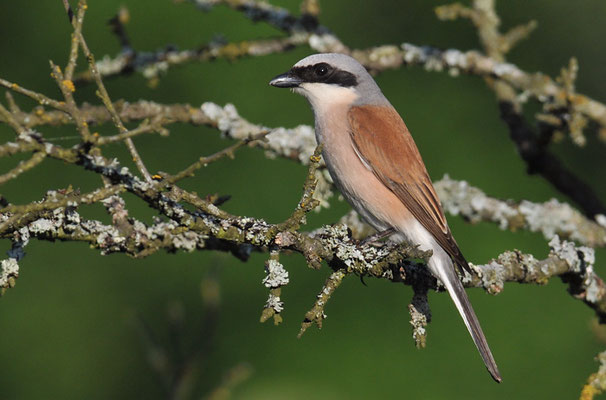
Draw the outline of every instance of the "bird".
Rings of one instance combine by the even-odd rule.
[[[275,77],[269,82],[271,86],[288,89],[307,98],[314,113],[316,141],[322,145],[322,155],[329,173],[337,188],[362,218],[380,233],[393,234],[392,240],[405,240],[423,250],[431,250],[432,254],[427,263],[428,269],[446,288],[461,316],[492,378],[498,382],[503,381],[479,322],[456,271],[456,267],[469,271],[469,267],[450,230],[441,205],[418,149],[405,123],[363,65],[348,55],[336,53],[323,53],[308,56],[300,60],[288,71]]]

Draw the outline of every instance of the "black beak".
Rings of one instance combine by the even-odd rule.
[[[303,81],[299,78],[293,75],[289,72],[282,74],[277,76],[270,81],[269,84],[276,87],[283,88],[294,88],[299,86]]]

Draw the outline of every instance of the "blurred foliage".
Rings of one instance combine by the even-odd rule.
[[[603,347],[590,328],[592,312],[581,303],[572,300],[561,283],[553,281],[546,287],[508,285],[498,298],[476,291],[469,292],[505,380],[502,385],[493,384],[447,295],[430,295],[433,314],[426,350],[418,351],[412,342],[406,306],[412,295],[410,288],[369,280],[367,288],[355,279],[347,279],[328,305],[323,331],[312,329],[297,341],[299,324],[329,271],[309,271],[300,256],[282,257],[292,281],[283,291],[285,322],[278,327],[257,322],[268,292],[261,283],[266,255],[255,255],[245,264],[227,255],[206,253],[159,254],[139,261],[116,255],[104,257],[78,243],[30,243],[17,286],[1,299],[0,310],[0,399],[101,399],[164,398],[161,386],[146,361],[146,348],[138,332],[127,322],[135,309],[150,325],[163,329],[166,305],[176,300],[183,305],[184,318],[197,321],[204,311],[199,286],[208,269],[217,265],[223,298],[213,345],[199,362],[199,381],[194,393],[209,393],[220,383],[225,372],[244,360],[254,367],[254,375],[232,393],[235,399],[339,399],[402,398],[447,399],[575,398],[589,374],[598,368],[592,359]],[[406,120],[434,179],[446,174],[465,180],[496,197],[541,201],[560,196],[540,178],[528,176],[499,117],[494,95],[475,77],[430,73],[416,68],[382,73],[376,81]],[[311,111],[303,98],[268,87],[267,81],[310,52],[304,47],[284,54],[238,61],[192,64],[170,70],[153,89],[140,74],[106,81],[113,99],[147,99],[165,103],[233,102],[243,117],[272,127],[313,123]],[[573,2],[562,0],[501,0],[498,8],[505,28],[536,18],[540,27],[508,56],[510,61],[529,71],[539,70],[555,76],[573,55],[580,61],[578,92],[606,100],[606,81],[602,78],[606,55],[599,45],[606,34],[606,3],[600,0]],[[175,4],[167,0],[108,0],[90,3],[83,31],[97,59],[120,50],[106,23],[124,4],[132,17],[127,27],[135,49],[152,50],[170,44],[187,49],[205,44],[219,33],[231,41],[279,35],[267,25],[252,23],[239,13],[219,7],[206,14],[187,4]],[[466,49],[478,47],[473,28],[466,22],[438,22],[432,11],[442,1],[395,1],[332,0],[322,2],[321,21],[353,48],[403,42]],[[70,29],[60,1],[3,2],[0,8],[0,76],[55,97],[59,94],[49,74],[48,59],[63,64],[68,58]],[[231,194],[226,211],[278,221],[287,217],[296,204],[307,169],[285,160],[266,160],[260,151],[245,149],[235,159],[216,162],[184,183],[184,187],[203,193]],[[170,137],[146,136],[135,141],[150,170],[177,171],[201,155],[207,155],[227,145],[215,130],[173,125]],[[515,248],[543,257],[549,249],[539,234],[501,232],[493,225],[470,226],[455,217],[449,223],[468,260],[483,263],[503,250]],[[15,204],[38,199],[48,190],[73,185],[88,191],[92,174],[45,159],[44,165],[3,186],[2,193]],[[564,140],[555,151],[606,200],[604,145],[589,131],[589,145],[581,149]],[[335,198],[331,208],[309,217],[310,228],[335,221],[350,208]],[[40,128],[46,135],[59,137],[76,135],[70,128]],[[92,85],[78,91],[80,101],[97,102]],[[152,212],[131,201],[130,213],[150,219]],[[298,11],[298,0],[277,1],[273,3]],[[1,171],[9,169],[20,159],[0,159]],[[601,267],[606,251],[597,251],[597,272],[606,275]],[[122,143],[107,149],[128,159]],[[28,110],[33,104],[19,97],[19,105]],[[0,126],[1,135],[13,135],[6,127]],[[100,216],[100,209],[90,208],[91,215]]]

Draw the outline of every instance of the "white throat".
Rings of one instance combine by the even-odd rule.
[[[354,88],[322,83],[302,83],[299,87],[294,89],[295,92],[302,95],[308,99],[316,114],[323,114],[334,107],[345,106],[351,106],[359,96],[357,92]]]

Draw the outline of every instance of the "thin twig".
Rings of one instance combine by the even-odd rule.
[[[9,126],[18,134],[24,133],[25,132],[25,128],[20,124],[11,112],[9,112],[0,102],[0,115]],[[2,154],[1,150],[0,154]]]
[[[26,96],[36,100],[39,104],[44,105],[48,105],[58,110],[62,111],[67,112],[67,108],[65,103],[52,99],[40,93],[29,90],[22,87],[15,83],[10,82],[4,79],[0,79],[0,85],[15,92]]]
[[[50,64],[52,72],[51,75],[55,80],[65,100],[66,106],[66,110],[74,120],[77,128],[84,142],[92,142],[94,138],[91,133],[87,122],[84,118],[74,98],[73,94],[76,90],[72,81],[66,79],[60,67],[51,61]]]
[[[288,231],[297,231],[304,222],[306,214],[310,212],[319,205],[319,201],[313,197],[318,181],[316,176],[316,172],[321,160],[322,144],[319,144],[310,158],[307,177],[303,189],[303,194],[296,208],[290,217],[283,222],[276,225],[274,229],[279,232]]]
[[[0,213],[5,213],[22,214],[30,212],[47,211],[68,206],[69,205],[76,206],[80,204],[92,204],[98,202],[123,191],[124,191],[124,187],[120,185],[111,185],[113,186],[100,188],[84,194],[72,193],[61,198],[57,199],[52,199],[21,206],[13,205],[9,205],[1,209],[0,208]]]
[[[139,126],[131,130],[126,131],[126,132],[111,136],[103,136],[99,137],[97,141],[97,145],[101,146],[106,144],[119,142],[142,134],[149,133],[157,132],[163,129],[160,125],[152,124],[145,121]],[[160,134],[165,134],[164,132]]]
[[[30,159],[22,161],[14,168],[8,172],[4,174],[0,175],[0,184],[3,184],[12,179],[16,178],[23,173],[33,168],[42,162],[45,158],[46,154],[42,152],[36,152]]]
[[[112,118],[113,123],[118,129],[121,134],[125,134],[129,131],[124,125],[115,109],[96,66],[94,57],[87,45],[85,40],[81,32],[74,32],[78,39],[83,52],[88,62],[90,71],[96,83],[98,90],[98,95],[109,112]],[[131,138],[127,137],[124,141],[137,167],[147,182],[153,182],[150,175],[141,158]],[[86,9],[87,5],[85,0],[80,0],[79,5],[79,9]]]
[[[72,23],[73,21],[74,14],[72,9],[69,3],[69,0],[62,0],[66,13],[68,17],[69,22]]]
[[[79,6],[76,18],[69,17],[69,12],[71,8],[68,3],[66,10],[68,12],[68,16],[74,28],[73,34],[72,32],[70,53],[67,65],[65,69],[65,79],[72,81],[74,72],[76,65],[78,56],[79,42],[79,37],[81,36],[81,32],[86,8],[81,5]],[[64,0],[65,3],[68,0]]]
[[[5,94],[6,99],[9,106],[9,109],[12,114],[15,115],[22,113],[22,111],[16,103],[10,91],[7,91]]]
[[[341,284],[346,275],[346,273],[342,270],[337,270],[330,275],[327,279],[319,293],[312,309],[306,313],[299,332],[298,337],[300,338],[312,324],[315,324],[321,330],[323,321],[326,317],[324,311],[326,304],[336,290]]]
[[[233,219],[238,217],[218,208],[218,207],[211,202],[201,198],[195,193],[187,191],[176,186],[172,186],[170,190],[171,197],[176,201],[183,201],[195,207],[199,210],[208,215],[223,219]]]
[[[248,144],[261,139],[272,131],[265,131],[248,139],[242,140],[215,153],[209,156],[203,156],[186,168],[176,174],[166,178],[167,182],[172,184],[183,179],[194,175],[195,171],[213,162],[225,157],[233,158],[236,150]]]

